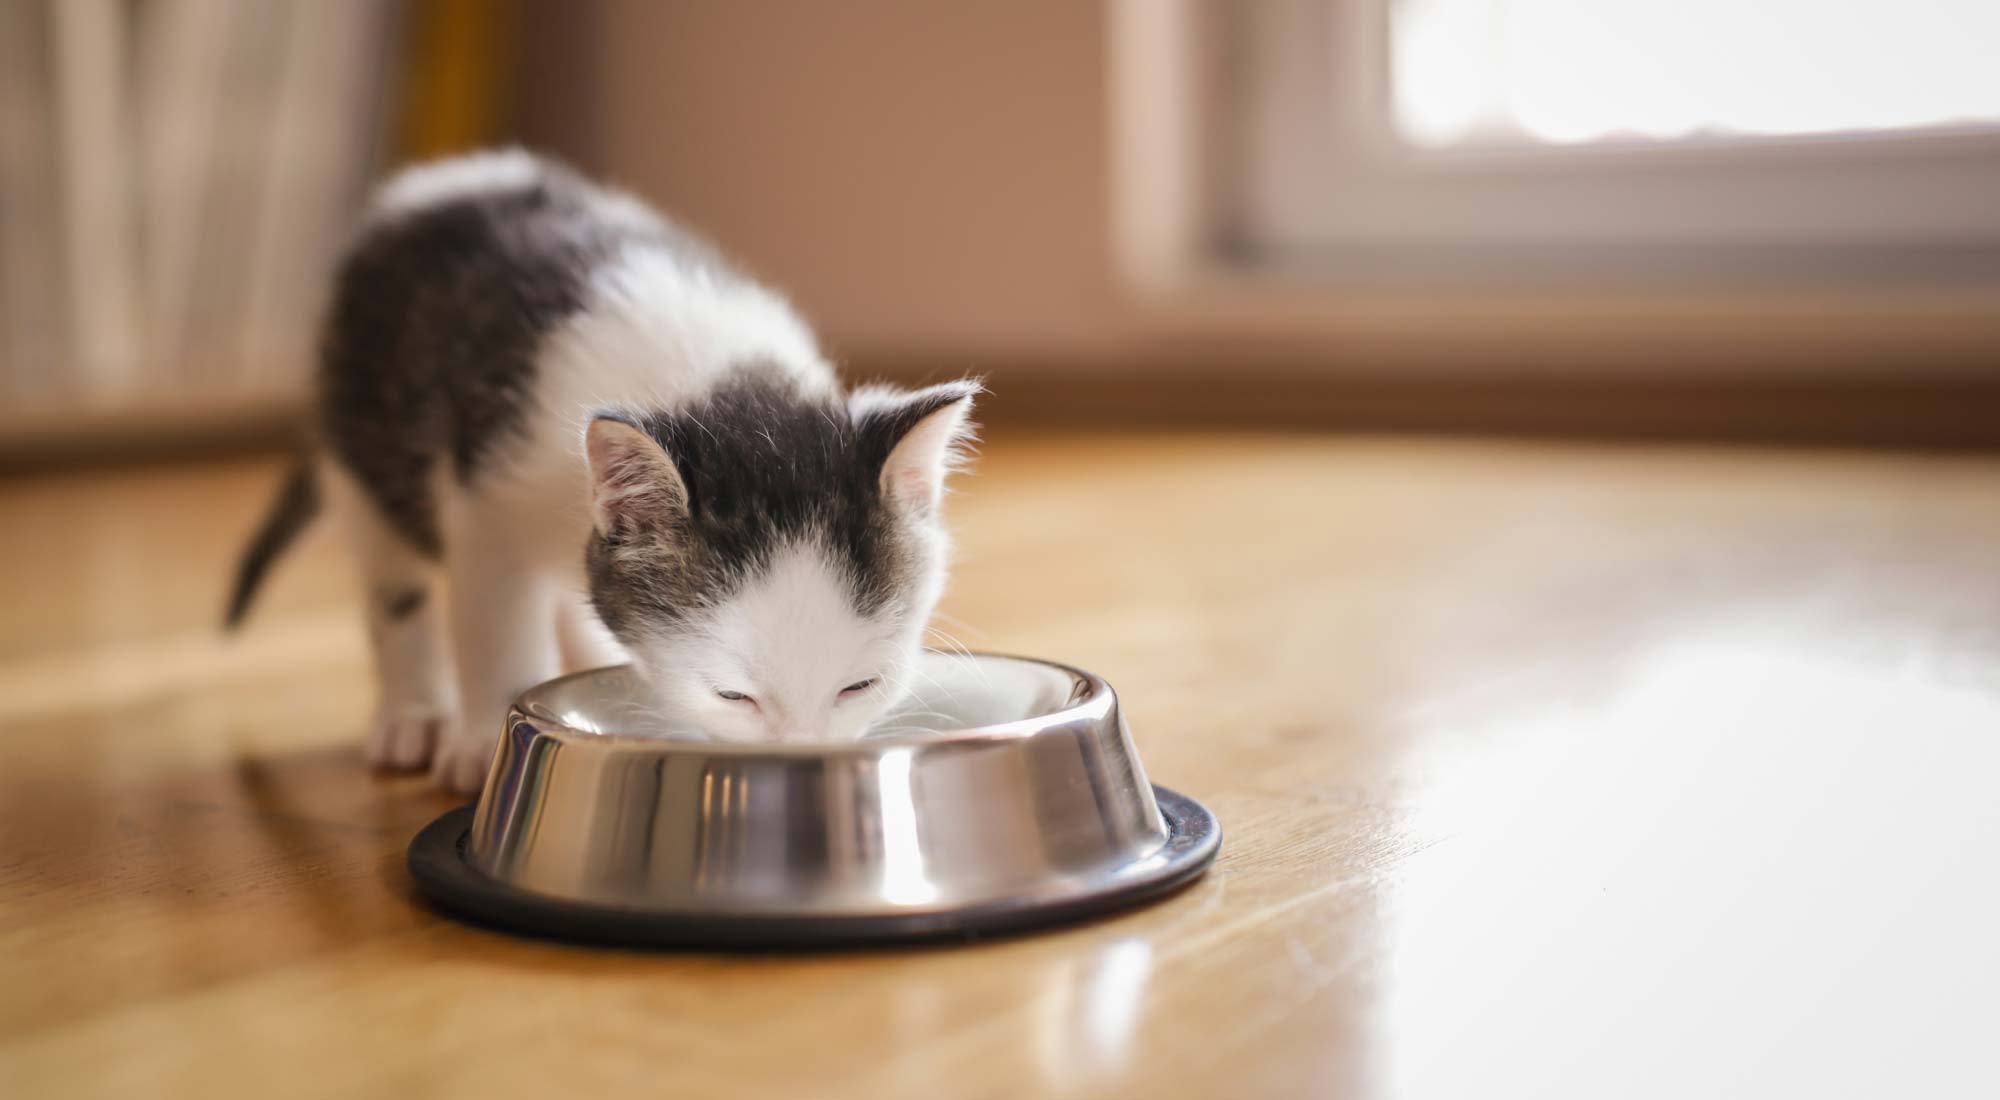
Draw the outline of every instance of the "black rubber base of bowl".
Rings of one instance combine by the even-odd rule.
[[[1205,871],[1219,851],[1221,829],[1211,813],[1192,799],[1156,785],[1156,799],[1170,831],[1162,863],[1149,875],[1105,888],[1031,902],[994,902],[941,911],[815,916],[644,911],[589,906],[523,891],[492,879],[471,866],[464,857],[473,813],[471,806],[449,811],[420,832],[408,849],[408,866],[422,893],[443,910],[464,920],[510,932],[583,943],[662,948],[780,949],[842,947],[1004,935],[1079,920],[1157,899],[1191,882]]]

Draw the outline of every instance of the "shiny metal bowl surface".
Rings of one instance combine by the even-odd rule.
[[[1149,785],[1110,685],[1083,670],[1025,658],[930,653],[917,679],[927,684],[861,741],[837,744],[741,744],[624,732],[641,728],[627,669],[611,668],[564,677],[528,691],[516,702],[480,801],[439,819],[411,845],[410,867],[425,892],[450,911],[509,929],[576,939],[687,945],[826,944],[1007,931],[1090,915],[1166,893],[1199,875],[1213,858],[1221,835],[1212,815],[1190,799]]]

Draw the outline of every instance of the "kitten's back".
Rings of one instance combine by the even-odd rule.
[[[323,444],[347,468],[401,534],[430,554],[441,548],[432,484],[440,472],[470,485],[493,454],[526,431],[545,338],[587,305],[594,272],[632,247],[733,277],[713,248],[661,219],[632,198],[594,186],[561,165],[517,151],[473,155],[406,170],[382,184],[338,272],[322,346],[319,412]]]

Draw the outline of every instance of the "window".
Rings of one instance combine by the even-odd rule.
[[[1122,250],[1129,270],[1156,283],[1164,262],[1330,288],[1422,287],[1426,292],[1625,288],[1645,293],[1823,288],[1965,287],[2000,282],[2000,5],[1988,0],[1759,0],[1243,0],[1239,3],[1127,0],[1113,8]]]
[[[1625,144],[1983,129],[2000,122],[2000,5],[1988,0],[1757,0],[1394,0],[1389,6],[1389,58],[1394,124],[1402,139],[1420,147]]]

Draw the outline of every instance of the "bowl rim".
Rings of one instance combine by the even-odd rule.
[[[839,742],[738,742],[582,729],[561,720],[547,706],[531,709],[529,699],[563,685],[614,669],[629,668],[629,663],[576,671],[537,684],[519,693],[509,706],[508,730],[525,721],[541,736],[577,746],[589,745],[606,752],[635,751],[656,755],[691,753],[708,756],[763,757],[767,756],[831,758],[881,755],[885,750],[909,747],[971,746],[1019,742],[1049,727],[1075,722],[1102,723],[1116,716],[1117,695],[1105,679],[1075,665],[1040,658],[981,650],[954,651],[925,646],[924,652],[954,658],[997,659],[1047,667],[1066,673],[1084,686],[1084,694],[1050,713],[984,726],[907,733]]]

